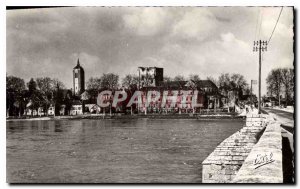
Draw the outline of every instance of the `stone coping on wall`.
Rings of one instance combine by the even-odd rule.
[[[282,153],[282,144],[281,131],[280,124],[274,121],[270,121],[265,131],[258,142],[253,148],[235,177],[232,182],[235,183],[283,183]]]
[[[202,171],[202,183],[226,183],[231,182],[241,167],[251,151],[257,142],[257,138],[256,137],[259,132],[261,132],[268,122],[266,115],[247,115],[246,122],[245,126],[241,129],[220,143],[216,148],[202,163],[203,168]]]

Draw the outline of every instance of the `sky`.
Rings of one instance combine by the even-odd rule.
[[[187,77],[191,74],[198,74],[202,80],[210,76],[217,78],[221,73],[238,73],[244,75],[248,83],[252,80],[258,80],[258,53],[253,51],[253,40],[269,40],[280,12],[281,7],[66,7],[62,8],[27,9],[23,10],[6,10],[6,59],[6,74],[23,78],[27,83],[30,78],[45,77],[57,78],[63,82],[67,88],[72,88],[72,69],[76,65],[78,57],[85,72],[86,82],[89,77],[99,77],[104,73],[114,73],[119,75],[121,79],[127,74],[137,74],[137,66],[154,66],[164,68],[164,75],[172,77],[179,75]],[[284,67],[293,68],[294,57],[293,50],[293,8],[284,6],[279,20],[268,47],[268,52],[263,52],[262,71],[262,94],[266,94],[266,84],[265,80],[271,69]],[[256,84],[253,91],[257,92]]]

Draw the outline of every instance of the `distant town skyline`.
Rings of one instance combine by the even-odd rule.
[[[164,76],[173,77],[177,75],[188,77],[189,74],[198,74],[202,80],[209,76],[217,77],[223,73],[238,73],[244,75],[249,85],[251,79],[258,80],[258,54],[252,51],[254,40],[268,40],[272,32],[280,11],[280,7],[146,7],[67,7],[63,8],[52,8],[17,10],[7,10],[7,59],[6,68],[7,74],[23,78],[27,82],[30,78],[45,77],[59,78],[68,88],[72,88],[72,69],[77,63],[78,57],[85,72],[86,81],[91,77],[99,77],[104,73],[112,72],[118,74],[121,80],[126,74],[137,74],[138,66],[154,66],[164,68]],[[265,80],[271,69],[281,67],[293,67],[294,56],[293,51],[293,7],[284,7],[267,52],[263,53],[262,78],[262,94],[266,94],[266,85]]]

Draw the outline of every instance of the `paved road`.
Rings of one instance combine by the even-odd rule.
[[[282,128],[283,127],[289,131],[290,132],[292,132],[294,127],[294,114],[289,112],[287,112],[280,110],[268,108],[265,108],[263,109],[269,113],[274,114],[276,119],[282,124]]]
[[[277,115],[278,116],[289,119],[292,119],[293,121],[294,117],[293,118],[294,114],[289,112],[288,112],[276,109],[266,108],[263,109],[265,110],[269,113],[273,113]]]

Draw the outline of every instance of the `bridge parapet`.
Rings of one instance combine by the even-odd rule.
[[[245,126],[241,129],[229,137],[219,144],[215,150],[202,162],[203,169],[202,170],[202,183],[227,183],[231,182],[239,171],[252,149],[257,142],[257,137],[259,134],[265,127],[269,121],[268,117],[265,115],[247,115],[246,122]]]
[[[280,124],[273,121],[268,124],[264,133],[258,142],[254,147],[246,159],[241,168],[233,180],[233,183],[283,183],[282,153],[282,141]]]

